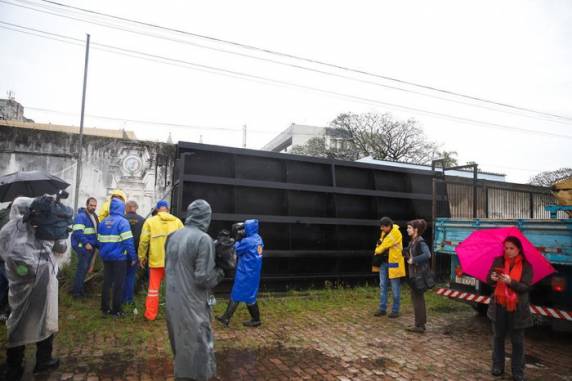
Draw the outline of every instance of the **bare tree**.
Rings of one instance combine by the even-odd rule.
[[[442,164],[445,168],[452,167],[459,165],[458,161],[456,157],[459,154],[455,151],[448,151],[442,150],[444,151],[438,151],[435,153],[436,157],[434,158],[438,159],[443,160]]]
[[[545,171],[538,174],[532,177],[529,181],[530,184],[542,186],[549,186],[558,181],[572,176],[572,168],[562,168],[552,171]]]
[[[330,157],[328,151],[326,147],[325,137],[313,137],[307,141],[304,145],[299,145],[293,146],[290,152],[291,154],[306,155],[316,157]]]
[[[405,122],[393,119],[390,114],[367,113],[360,114],[350,113],[344,113],[337,116],[330,124],[331,129],[342,132],[348,144],[344,149],[337,149],[327,147],[325,138],[312,139],[305,145],[292,148],[294,153],[323,157],[330,157],[351,160],[355,160],[363,157],[370,156],[379,160],[387,160],[423,164],[429,164],[433,159],[445,158],[447,165],[456,165],[456,152],[439,151],[439,147],[436,143],[428,141],[421,128],[415,120],[410,119]]]
[[[293,147],[290,153],[294,154],[311,156],[316,157],[328,158],[344,160],[355,160],[359,158],[356,153],[351,144],[344,145],[342,148],[330,147],[326,144],[326,138],[321,136],[319,137],[314,137],[310,139],[303,145],[297,145]]]

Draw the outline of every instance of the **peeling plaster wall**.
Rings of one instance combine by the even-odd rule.
[[[160,198],[164,196],[169,199],[175,155],[175,145],[171,144],[90,136],[85,135],[83,139],[82,176],[78,205],[83,206],[87,197],[92,196],[97,198],[100,206],[113,189],[119,188],[126,192],[129,198],[139,202],[139,214],[146,215]],[[44,170],[63,179],[72,185],[66,190],[71,194],[66,204],[73,206],[74,200],[76,169],[76,155],[79,135],[59,132],[23,129],[0,126],[0,176],[20,170]]]

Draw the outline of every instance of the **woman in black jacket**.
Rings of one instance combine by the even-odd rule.
[[[409,278],[412,279],[415,274],[430,271],[430,263],[431,253],[429,248],[422,236],[428,224],[422,219],[416,219],[407,223],[407,232],[410,238],[410,242],[408,246],[404,251],[404,255],[409,265]],[[417,291],[411,286],[411,297],[414,310],[415,325],[406,329],[409,331],[419,333],[424,333],[427,319],[426,307],[424,297],[424,291]]]
[[[512,372],[513,380],[524,380],[524,329],[533,325],[529,300],[529,291],[533,274],[532,268],[524,257],[522,244],[518,238],[510,236],[504,240],[504,255],[495,259],[488,275],[488,283],[494,288],[487,314],[492,321],[494,337],[493,341],[492,372],[493,376],[502,376],[504,372],[505,350],[505,336],[510,335],[512,346]]]

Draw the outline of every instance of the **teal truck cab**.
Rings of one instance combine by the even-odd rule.
[[[455,252],[455,247],[475,230],[499,227],[517,226],[524,234],[554,266],[557,272],[536,284],[531,291],[531,311],[538,324],[550,324],[556,330],[572,331],[572,218],[552,219],[462,219],[440,218],[435,220],[435,236],[433,246],[436,256],[445,255],[450,257],[450,275],[447,286],[436,289],[437,294],[462,302],[471,304],[479,313],[484,314],[488,305],[492,291],[491,287],[480,281],[463,273]],[[568,210],[572,208],[568,207],[555,207],[561,210]]]

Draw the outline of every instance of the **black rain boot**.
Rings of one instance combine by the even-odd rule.
[[[58,368],[60,363],[59,359],[52,357],[52,352],[53,342],[54,336],[53,335],[48,338],[42,341],[37,343],[36,360],[36,364],[34,369],[34,373],[38,373],[50,370],[54,370]]]
[[[236,301],[229,300],[226,311],[225,312],[222,316],[218,317],[216,317],[217,320],[226,327],[228,327],[231,319],[239,304],[239,302],[234,302]]]
[[[251,320],[244,322],[243,325],[249,327],[257,327],[261,325],[259,308],[258,307],[257,303],[255,302],[254,304],[248,305],[247,303],[247,307],[249,312],[251,316]]]
[[[25,350],[25,346],[18,346],[20,347],[7,348],[6,353],[6,367],[4,376],[6,380],[11,380],[18,381],[22,378],[24,371],[22,364],[24,357]]]

